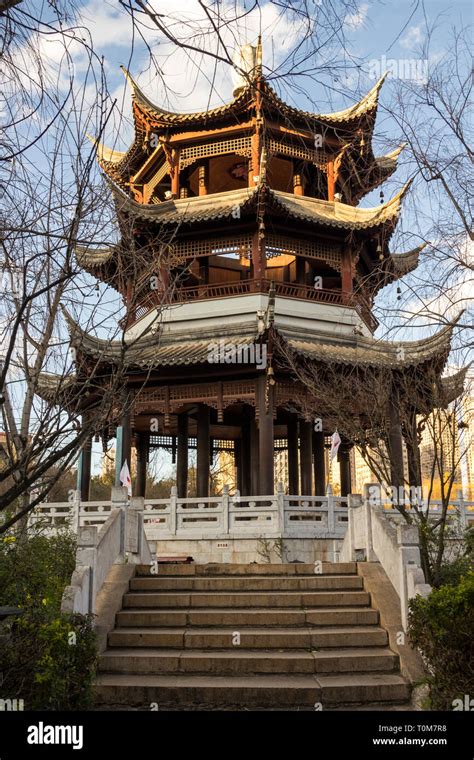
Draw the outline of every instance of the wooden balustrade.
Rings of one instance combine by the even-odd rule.
[[[372,314],[368,303],[358,293],[347,297],[340,291],[312,287],[303,284],[275,281],[265,278],[261,278],[216,284],[207,284],[177,288],[169,294],[165,303],[157,292],[151,292],[134,310],[133,318],[128,320],[128,325],[123,319],[121,323],[122,328],[130,327],[146,315],[150,309],[171,304],[224,298],[256,293],[268,293],[273,282],[276,295],[280,297],[307,300],[335,305],[346,305],[354,309],[371,331],[375,330],[379,323]]]

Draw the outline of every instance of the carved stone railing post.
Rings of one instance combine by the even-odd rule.
[[[460,524],[462,529],[464,530],[467,528],[466,505],[463,496],[463,492],[461,489],[457,491],[458,509]]]
[[[222,504],[222,527],[223,533],[227,535],[229,532],[229,512],[230,502],[229,493],[229,489],[228,485],[223,485]]]
[[[74,490],[71,495],[72,497],[70,503],[71,504],[70,511],[71,512],[70,523],[71,530],[77,535],[78,535],[80,527],[81,494],[80,490]]]
[[[277,492],[278,518],[278,529],[282,538],[286,537],[285,536],[285,496],[283,483],[280,481],[277,485]]]
[[[335,530],[335,514],[334,507],[335,509],[334,499],[332,491],[332,487],[328,484],[327,491],[327,529],[328,533],[333,534]]]
[[[170,535],[176,535],[177,531],[177,487],[173,485],[171,489],[170,502]]]

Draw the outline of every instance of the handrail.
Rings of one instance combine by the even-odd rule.
[[[128,329],[146,315],[151,308],[193,301],[206,300],[258,293],[268,293],[273,284],[276,295],[285,298],[294,298],[338,305],[354,308],[359,316],[372,332],[376,329],[379,323],[372,314],[368,302],[359,294],[345,294],[340,291],[312,287],[301,283],[292,283],[264,278],[259,278],[225,283],[187,286],[175,289],[169,296],[167,301],[163,303],[162,296],[156,291],[149,293],[136,307],[133,314],[128,321],[122,320],[121,326]]]

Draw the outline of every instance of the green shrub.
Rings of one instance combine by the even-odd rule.
[[[92,616],[61,614],[61,599],[65,586],[69,584],[75,565],[76,542],[73,535],[65,532],[50,538],[37,535],[19,543],[10,537],[0,539],[0,605],[19,607],[19,616],[7,618],[0,626],[0,671],[4,675],[0,698],[23,699],[26,710],[63,710],[86,709],[92,703],[92,687],[96,663],[96,641]]]
[[[409,618],[409,636],[412,644],[420,650],[428,667],[431,703],[431,709],[450,710],[454,699],[462,698],[467,694],[474,697],[474,572],[470,571],[461,580],[458,585],[445,585],[433,590],[426,599],[418,596],[410,601]]]
[[[86,709],[92,704],[92,686],[95,673],[96,657],[96,640],[92,616],[57,614],[50,617],[41,610],[30,608],[20,617],[14,619],[10,618],[5,627],[2,657],[3,678],[2,693],[4,698],[23,699],[27,710],[73,710]]]
[[[68,530],[51,537],[34,535],[23,541],[17,541],[14,536],[0,537],[0,605],[9,605],[23,607],[37,607],[43,605],[46,598],[52,610],[59,612],[63,590],[69,583],[75,567],[76,539]]]

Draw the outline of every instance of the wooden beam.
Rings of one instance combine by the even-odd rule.
[[[170,136],[167,141],[171,144],[178,145],[182,144],[187,145],[193,141],[202,140],[210,138],[223,137],[250,130],[255,126],[255,119],[252,119],[246,122],[241,122],[237,124],[225,127],[206,130],[183,132]]]

